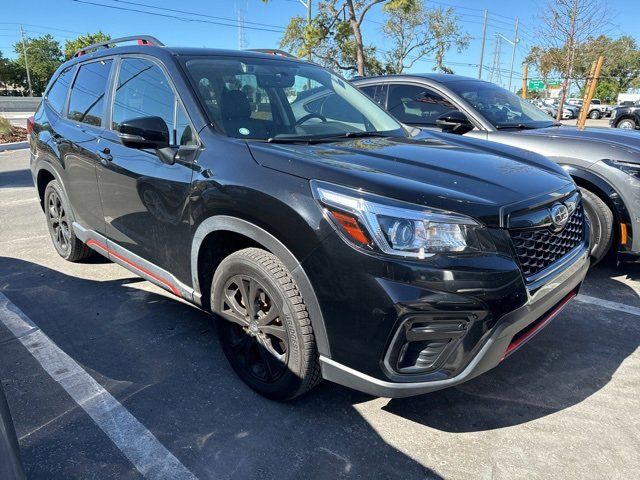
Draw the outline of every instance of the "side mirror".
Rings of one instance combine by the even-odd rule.
[[[170,143],[170,137],[168,127],[166,123],[162,118],[154,116],[129,119],[122,122],[119,127],[119,135],[121,143],[125,146],[130,148],[143,149],[147,148],[158,149],[169,147]]]
[[[464,113],[459,110],[452,110],[443,114],[436,119],[436,125],[444,132],[456,133],[462,135],[474,129],[473,125]]]

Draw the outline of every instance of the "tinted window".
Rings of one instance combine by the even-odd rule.
[[[372,85],[368,86],[360,87],[360,89],[370,97],[377,103],[383,107],[385,106],[386,94],[387,85]]]
[[[166,77],[160,67],[153,62],[143,59],[134,59],[128,58],[122,60],[118,81],[115,93],[112,117],[112,128],[116,130],[123,121],[140,117],[157,116],[164,120],[169,130],[172,128],[175,97]]]
[[[367,132],[383,132],[389,135],[405,136],[406,133],[396,121],[364,94],[343,79],[318,66],[279,59],[208,57],[187,60],[186,66],[202,102],[206,106],[212,121],[228,135],[239,138],[266,140],[271,138],[292,141],[309,138],[334,140],[337,136],[347,138],[347,134]]]
[[[59,113],[62,113],[65,103],[68,91],[73,75],[73,67],[68,67],[62,71],[49,90],[47,94],[47,102],[53,109]]]
[[[112,114],[112,128],[117,131],[120,124],[124,121],[136,118],[153,116],[162,118],[165,122],[170,133],[172,145],[195,145],[195,138],[184,111],[177,101],[169,82],[162,69],[155,63],[146,59],[132,58],[124,58],[121,63],[114,99]],[[179,106],[176,116],[174,122],[174,111]]]
[[[388,111],[402,122],[410,124],[431,125],[435,125],[436,121],[439,116],[456,108],[452,103],[440,95],[422,87],[407,85],[391,85],[389,90]]]
[[[112,60],[102,60],[82,65],[77,75],[71,91],[68,117],[74,120],[96,126],[100,126],[102,121],[104,101]]]

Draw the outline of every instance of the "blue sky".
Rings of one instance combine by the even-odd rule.
[[[30,0],[26,9],[11,0],[0,0],[0,50],[6,57],[13,57],[12,44],[19,39],[19,25],[23,24],[28,36],[50,33],[62,42],[81,33],[92,32],[100,29],[115,37],[143,33],[156,36],[168,45],[238,48],[239,43],[237,26],[238,10],[244,11],[245,37],[248,48],[269,48],[277,46],[282,30],[292,15],[305,15],[305,10],[299,0],[272,0],[266,5],[260,0],[191,0],[183,2],[160,0]],[[481,44],[483,8],[490,12],[484,63],[489,68],[493,63],[497,32],[513,40],[515,18],[520,19],[520,41],[516,50],[514,89],[521,79],[520,65],[525,54],[536,40],[539,17],[546,4],[546,0],[476,0],[472,2],[463,0],[438,0],[427,4],[454,8],[464,29],[472,38],[469,48],[460,54],[453,51],[448,53],[444,60],[459,74],[477,76]],[[632,35],[640,41],[639,0],[607,0],[612,24],[603,26],[603,31],[615,37],[625,34]],[[380,31],[383,18],[380,6],[375,6],[371,11],[363,27],[365,40],[383,50],[388,49],[389,44]],[[500,62],[502,84],[507,84],[511,59],[511,45],[502,40]],[[411,71],[431,71],[434,62],[428,59],[416,63]],[[157,14],[151,15],[122,9],[146,10]],[[201,15],[180,14],[165,9],[174,9]],[[135,6],[131,3],[146,4],[150,7]],[[202,21],[181,20],[174,17],[194,19]],[[106,5],[117,8],[102,7],[95,4]],[[482,76],[488,79],[488,71]]]

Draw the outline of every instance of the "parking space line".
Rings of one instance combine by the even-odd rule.
[[[575,298],[577,301],[602,307],[626,313],[638,316],[640,316],[640,308],[616,302],[606,300],[582,294],[578,294]]]
[[[129,460],[142,475],[150,479],[192,479],[196,478],[173,454],[166,449],[152,433],[148,430],[122,405],[74,360],[65,353],[48,337],[16,306],[0,291],[0,320],[23,345],[48,373],[94,421]]]

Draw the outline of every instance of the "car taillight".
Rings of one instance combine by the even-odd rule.
[[[35,120],[33,116],[30,116],[27,120],[27,127],[26,125],[27,134],[31,134],[33,130],[35,124]]]

